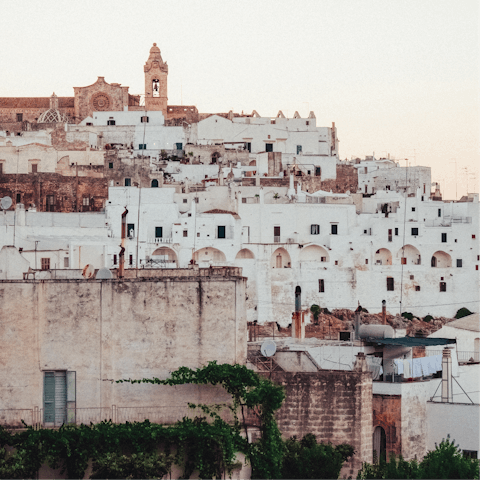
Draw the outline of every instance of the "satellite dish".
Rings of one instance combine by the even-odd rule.
[[[83,277],[87,279],[93,278],[93,277],[95,273],[95,269],[92,265],[88,264],[84,267],[84,268],[82,272]]]
[[[0,201],[0,205],[3,210],[6,210],[10,208],[12,204],[12,199],[8,196],[4,196]]]
[[[111,272],[108,268],[102,268],[100,269],[99,269],[96,275],[96,279],[109,279],[113,278],[113,276]]]
[[[276,345],[274,341],[272,340],[267,340],[262,343],[260,350],[263,356],[268,357],[270,357],[274,355],[276,351]]]

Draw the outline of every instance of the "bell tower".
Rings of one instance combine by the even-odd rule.
[[[162,111],[166,118],[167,113],[167,104],[168,100],[167,93],[167,87],[168,65],[163,62],[160,51],[155,42],[150,50],[149,57],[144,67],[145,81],[145,104],[146,110],[155,111]]]

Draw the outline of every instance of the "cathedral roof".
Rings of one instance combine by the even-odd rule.
[[[66,123],[68,122],[68,118],[56,109],[51,108],[46,111],[42,113],[38,119],[38,123]]]
[[[48,109],[50,106],[50,97],[0,97],[0,108],[37,108]],[[59,108],[74,108],[74,97],[58,97],[58,102]]]

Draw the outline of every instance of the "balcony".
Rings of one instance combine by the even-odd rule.
[[[146,241],[150,244],[160,245],[161,244],[171,244],[172,242],[172,237],[157,237],[155,238],[150,238]]]

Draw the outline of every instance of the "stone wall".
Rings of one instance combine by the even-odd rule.
[[[106,178],[95,178],[88,176],[66,176],[56,173],[36,173],[34,174],[14,174],[0,175],[0,198],[7,195],[12,198],[13,202],[12,208],[15,208],[17,195],[21,196],[18,203],[24,203],[26,210],[34,205],[38,211],[72,212],[79,211],[101,211],[108,196],[108,184]],[[97,171],[98,167],[83,166],[85,167],[77,167],[81,170]],[[53,207],[47,207],[47,196],[53,196]],[[88,202],[83,200],[88,197]]]
[[[52,145],[58,150],[86,150],[86,148],[90,146],[88,141],[82,141],[76,140],[73,142],[67,141],[67,132],[65,131],[64,124],[56,128],[52,131],[51,136]]]
[[[302,182],[302,190],[306,191],[309,193],[313,193],[319,190],[327,191],[331,191],[334,193],[346,193],[348,190],[351,194],[357,192],[358,186],[358,180],[357,169],[350,165],[336,165],[336,179],[322,180],[320,176],[307,176],[295,177]]]
[[[156,385],[115,384],[110,380],[166,377],[181,366],[196,368],[216,359],[219,363],[246,364],[245,278],[237,276],[201,277],[192,272],[189,277],[176,277],[174,272],[169,278],[118,280],[74,280],[0,281],[0,363],[0,409],[27,409],[43,406],[43,371],[76,371],[76,409],[153,406],[173,408],[188,403],[209,403],[215,399],[215,389],[189,385],[182,387],[164,387]],[[77,417],[84,411],[79,409]]]
[[[285,438],[295,435],[300,438],[309,433],[315,434],[318,442],[330,442],[335,445],[346,443],[352,445],[356,453],[353,458],[345,466],[341,474],[356,477],[363,461],[372,462],[372,381],[370,372],[324,370],[312,373],[273,372],[271,379],[284,387],[286,391],[286,400],[277,414],[277,419],[280,430]]]

